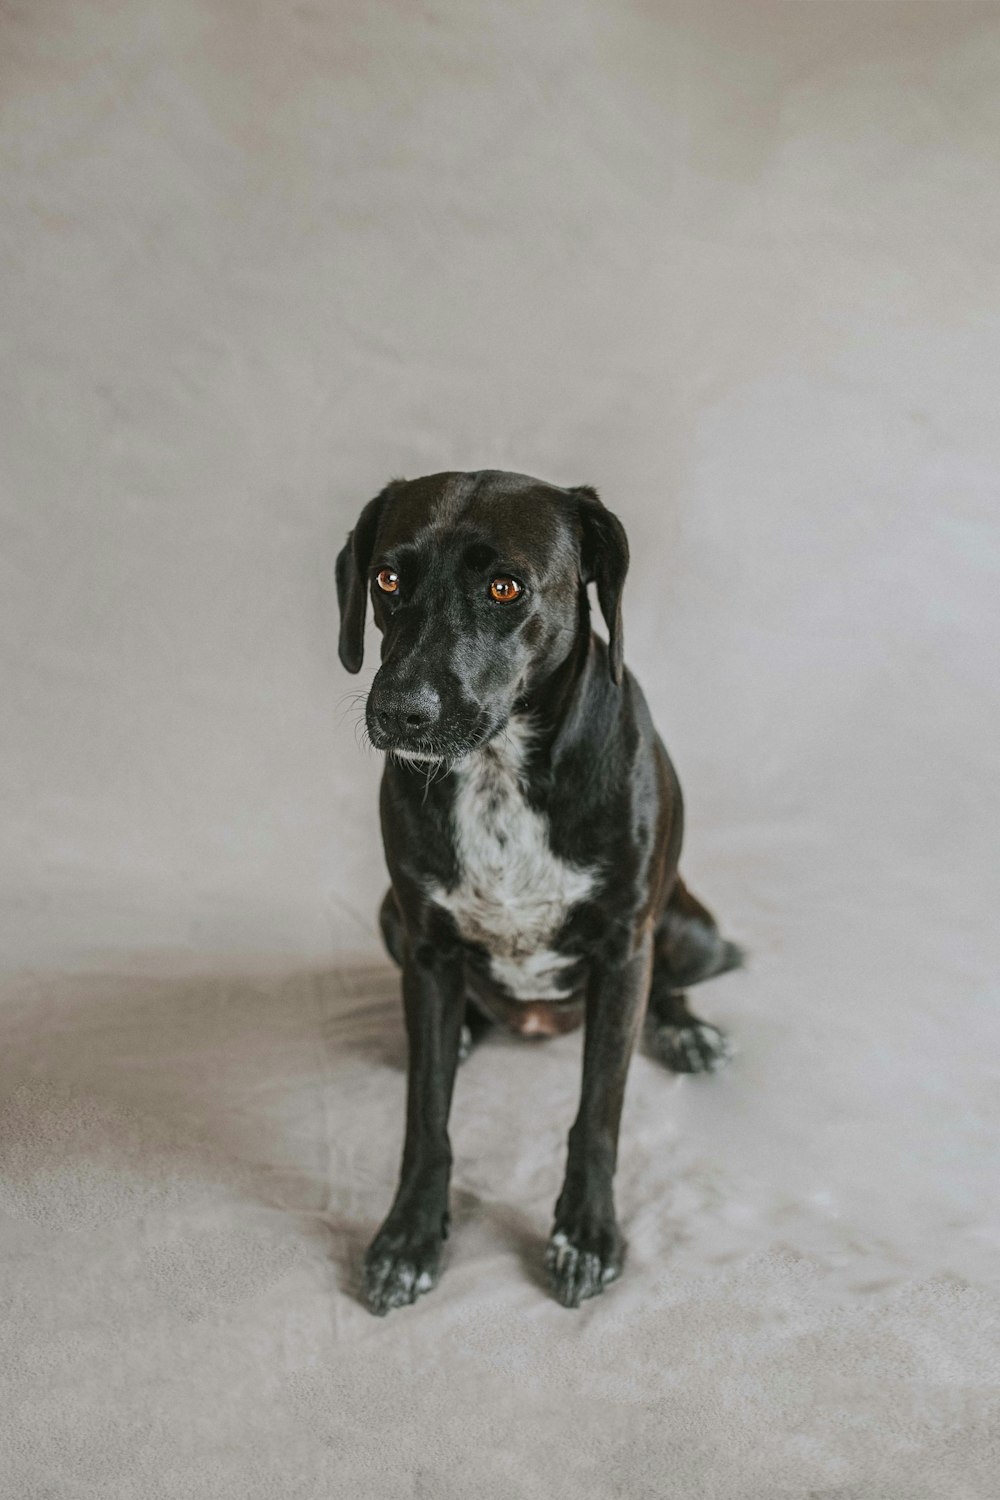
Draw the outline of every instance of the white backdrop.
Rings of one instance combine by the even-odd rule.
[[[280,951],[325,958],[374,944],[371,910],[383,883],[373,810],[378,767],[358,755],[334,647],[333,556],[361,504],[391,475],[492,465],[598,485],[633,537],[627,643],[691,792],[694,852],[737,839],[751,877],[793,827],[825,831],[809,878],[828,879],[834,846],[853,879],[891,886],[900,851],[915,862],[918,900],[937,879],[952,915],[978,897],[959,876],[991,852],[979,785],[993,748],[994,660],[983,630],[994,598],[1000,301],[996,7],[960,4],[368,7],[43,3],[6,19],[3,53],[6,225],[3,487],[4,879],[10,959],[33,964],[125,950]],[[744,925],[759,903],[759,878],[739,882]]]
[[[718,1408],[738,1442],[729,1457],[681,1443],[679,1494],[988,1495],[988,1459],[973,1438],[996,1367],[980,1302],[941,1302],[940,1286],[980,1297],[995,1265],[998,843],[997,792],[1000,421],[1000,6],[974,3],[360,3],[236,4],[234,0],[42,0],[3,10],[0,535],[0,873],[10,1137],[28,1154],[7,1168],[12,1250],[42,1267],[24,1295],[25,1379],[60,1380],[85,1404],[63,1469],[23,1458],[17,1495],[195,1495],[213,1443],[227,1455],[205,1493],[326,1495],[334,1439],[325,1427],[287,1486],[297,1416],[256,1448],[272,1387],[250,1381],[229,1435],[192,1439],[190,1473],[132,1469],[112,1467],[82,1396],[112,1368],[131,1372],[114,1410],[147,1409],[139,1350],[154,1346],[179,1415],[199,1359],[184,1342],[193,1317],[233,1336],[226,1386],[250,1363],[241,1338],[266,1323],[293,1376],[336,1366],[329,1348],[295,1344],[296,1291],[260,1307],[260,1285],[189,1306],[192,1271],[183,1256],[164,1296],[177,1326],[136,1320],[122,1346],[67,1357],[66,1326],[105,1327],[117,1279],[83,1316],[73,1298],[82,1270],[46,1262],[53,1225],[114,1222],[129,1267],[148,1203],[121,1207],[122,1140],[148,1146],[128,1162],[180,1245],[195,1218],[163,1188],[157,1133],[199,1121],[219,1159],[242,1159],[254,1185],[212,1232],[224,1288],[230,1262],[259,1264],[260,1180],[290,1182],[280,1216],[325,1212],[344,1286],[323,1281],[331,1247],[304,1233],[294,1270],[373,1372],[397,1339],[433,1365],[446,1312],[474,1320],[488,1282],[502,1300],[453,1355],[458,1403],[351,1468],[356,1494],[401,1495],[429,1429],[444,1457],[418,1493],[534,1494],[539,1463],[481,1470],[460,1443],[476,1424],[465,1393],[513,1361],[509,1326],[534,1317],[523,1422],[543,1453],[572,1451],[573,1425],[551,1393],[630,1401],[620,1444],[595,1458],[593,1494],[655,1495],[670,1426],[643,1428],[642,1402],[553,1356],[543,1292],[518,1265],[469,1258],[397,1335],[368,1322],[349,1291],[360,1245],[388,1201],[396,1157],[401,1075],[351,1042],[345,1013],[399,1041],[391,978],[380,969],[373,913],[385,883],[375,810],[379,764],[356,745],[351,681],[337,663],[333,559],[360,506],[392,475],[496,465],[599,488],[633,542],[625,642],[687,789],[689,879],[754,959],[704,1003],[733,1029],[743,1060],[713,1091],[672,1086],[640,1058],[630,1098],[633,1292],[615,1289],[622,1370],[652,1309],[667,1320],[649,1347],[657,1371],[702,1336],[695,1294],[675,1339],[663,1280],[641,1282],[642,1257],[676,1232],[667,1266],[751,1265],[719,1322],[719,1359],[739,1328],[773,1354],[770,1406]],[[797,1307],[808,1333],[834,1271],[848,1288],[921,1287],[876,1314],[894,1327],[869,1367],[842,1327],[819,1361],[847,1371],[812,1407],[843,1403],[841,1449],[781,1405],[790,1263],[819,1278]],[[505,1111],[524,1077],[561,1100],[528,1201],[527,1265],[558,1185],[558,1142],[571,1114],[576,1042],[530,1059],[500,1046],[479,1087]],[[492,1193],[518,1202],[520,1161],[483,1135],[464,1168],[493,1163]],[[693,1400],[718,1400],[718,1368],[695,1355],[684,1377]],[[54,1307],[49,1365],[36,1350],[41,1304]],[[667,1218],[643,1219],[661,1171]],[[73,1239],[88,1268],[112,1252]],[[670,1142],[643,1134],[648,1106]],[[806,1389],[818,1355],[793,1366]]]

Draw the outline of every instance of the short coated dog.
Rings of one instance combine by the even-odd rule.
[[[409,1057],[405,1141],[398,1192],[365,1258],[365,1299],[377,1315],[413,1301],[436,1284],[449,1215],[449,1113],[456,1067],[475,1041],[495,1023],[534,1037],[559,1034],[585,1022],[581,1093],[546,1261],[554,1296],[569,1308],[598,1293],[621,1272],[624,1249],[612,1199],[618,1132],[630,1055],[648,1006],[653,1048],[666,1067],[679,1072],[713,1071],[730,1055],[723,1033],[689,1011],[685,990],[738,964],[741,956],[677,874],[683,822],[680,786],[639,687],[623,664],[622,595],[629,558],[625,530],[590,487],[563,488],[512,472],[479,471],[392,482],[365,506],[336,563],[341,661],[352,674],[361,668],[368,595],[382,636],[382,661],[367,697],[365,718],[372,745],[385,753],[380,819],[391,884],[379,916],[386,947],[400,968]],[[607,629],[607,645],[591,631],[588,586],[594,582]]]

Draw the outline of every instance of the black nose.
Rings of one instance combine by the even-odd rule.
[[[396,742],[418,741],[426,737],[438,722],[440,715],[440,697],[434,689],[425,686],[404,691],[385,691],[378,694],[376,702],[369,704],[371,714],[377,726],[387,738]]]

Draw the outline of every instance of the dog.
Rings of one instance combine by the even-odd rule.
[[[364,721],[372,746],[386,754],[380,801],[382,835],[391,884],[379,913],[385,947],[401,969],[408,1061],[405,1143],[396,1199],[364,1258],[364,1298],[375,1315],[413,1302],[437,1283],[449,1218],[449,1112],[457,1064],[493,1024],[538,1038],[585,1026],[581,1093],[545,1261],[552,1292],[567,1308],[599,1293],[622,1271],[624,1246],[612,1199],[619,1124],[630,1057],[648,1006],[655,1054],[674,1072],[712,1072],[727,1060],[731,1048],[721,1031],[690,1012],[686,989],[738,965],[743,956],[677,874],[683,827],[681,788],[637,682],[623,664],[622,600],[629,555],[625,529],[590,486],[564,488],[520,474],[486,470],[393,481],[365,506],[336,561],[340,660],[351,674],[362,667],[367,599],[382,635],[381,663],[367,696]],[[588,589],[594,582],[608,643],[592,632]]]

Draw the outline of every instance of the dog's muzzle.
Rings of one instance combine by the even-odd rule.
[[[406,690],[373,688],[368,701],[366,711],[367,726],[373,745],[380,749],[428,749],[441,723],[441,700],[436,690],[426,685]]]

